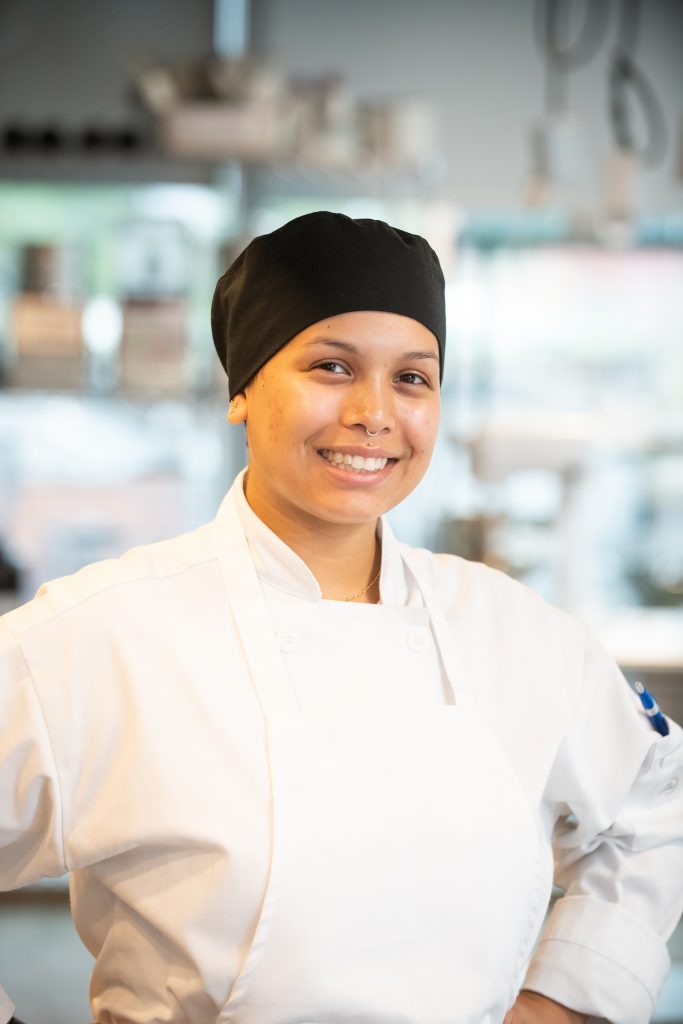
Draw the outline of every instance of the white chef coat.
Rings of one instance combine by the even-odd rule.
[[[287,936],[259,953],[272,866],[277,707],[263,707],[273,680],[290,678],[289,700],[315,727],[334,693],[334,714],[369,721],[390,702],[419,718],[421,706],[471,709],[459,736],[475,778],[490,779],[483,818],[506,822],[511,780],[523,795],[517,821],[528,815],[539,829],[540,867],[524,936],[514,936],[515,948],[524,950],[543,913],[536,900],[548,887],[542,864],[553,842],[556,880],[568,893],[557,903],[528,969],[525,985],[608,1020],[639,1024],[649,1019],[668,964],[665,943],[681,912],[683,818],[680,787],[683,741],[677,726],[663,739],[650,728],[617,670],[584,628],[505,576],[477,564],[402,547],[382,522],[381,606],[348,606],[324,601],[306,565],[249,512],[239,476],[214,523],[174,540],[141,548],[42,587],[36,599],[0,620],[0,887],[9,888],[70,871],[73,916],[83,941],[97,958],[91,994],[97,1021],[266,1021],[267,1013],[250,1001],[249,977],[271,984],[272,963],[287,952]],[[337,622],[346,655],[360,629],[359,663],[368,665],[365,691],[328,639]],[[477,740],[489,729],[506,762],[477,763]],[[488,874],[468,878],[469,900],[478,913],[494,862],[483,856]],[[403,1016],[406,1024],[461,1023],[458,1007],[443,1006],[441,1015]],[[396,636],[381,656],[367,638],[370,620]],[[317,1017],[275,1014],[268,1020],[349,1021],[331,1006]],[[437,791],[438,759],[427,759],[421,792]],[[251,573],[262,597],[262,609],[240,602]],[[306,657],[326,628],[328,658]],[[289,761],[290,775],[278,794],[297,790],[296,759]],[[475,790],[471,807],[462,814],[463,837],[478,810]],[[249,649],[249,635],[263,638],[262,650]],[[491,943],[507,940],[500,921]],[[463,993],[470,983],[466,970],[457,977]],[[368,1022],[398,1021],[400,1017],[375,1015]],[[505,874],[508,854],[503,847],[499,873]],[[393,674],[400,682],[396,692],[385,684]],[[279,935],[276,900],[272,935]],[[496,1021],[489,1006],[480,1019]],[[430,876],[428,858],[418,872]]]

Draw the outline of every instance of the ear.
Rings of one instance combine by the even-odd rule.
[[[245,392],[240,392],[233,397],[230,401],[227,417],[228,422],[234,425],[246,422],[247,412],[247,401]]]

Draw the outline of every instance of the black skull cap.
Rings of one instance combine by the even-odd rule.
[[[254,238],[217,282],[212,302],[211,321],[213,340],[220,360],[228,375],[230,398],[241,392],[267,361],[303,329],[332,316],[355,311],[380,311],[403,315],[419,321],[433,333],[439,346],[441,378],[443,373],[446,332],[444,277],[437,255],[424,238],[373,219],[355,219],[336,212],[318,211],[298,217],[270,233]]]

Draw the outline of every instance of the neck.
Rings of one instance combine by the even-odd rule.
[[[257,516],[304,561],[317,580],[325,599],[344,600],[362,590],[373,578],[380,568],[381,550],[376,537],[377,522],[354,524],[329,523],[311,517],[310,521],[297,510],[297,515],[288,515],[286,511],[275,506],[259,491],[251,485],[247,474],[245,490],[246,500]],[[379,582],[377,581],[366,593],[357,598],[357,602],[376,603],[379,599]]]

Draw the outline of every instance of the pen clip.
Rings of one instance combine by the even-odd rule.
[[[652,694],[645,688],[641,682],[635,681],[634,687],[642,705],[642,709],[649,719],[652,726],[661,736],[665,736],[669,734],[669,725]]]

